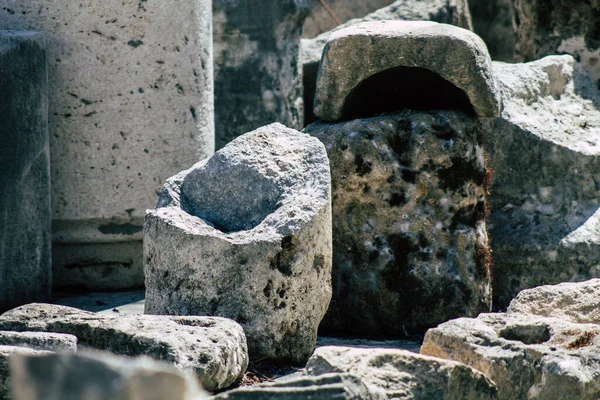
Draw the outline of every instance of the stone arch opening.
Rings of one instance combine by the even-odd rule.
[[[346,98],[342,112],[342,116],[344,120],[369,117],[404,109],[421,110],[429,110],[440,109],[461,111],[469,115],[476,116],[476,113],[467,95],[464,91],[434,72],[424,68],[400,66],[388,69],[371,76],[358,84]]]

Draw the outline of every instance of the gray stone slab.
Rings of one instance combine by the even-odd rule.
[[[51,226],[48,115],[48,86],[46,66],[46,46],[44,37],[41,33],[18,31],[0,31],[0,134],[2,141],[0,148],[0,312],[33,301],[48,301],[51,288]]]
[[[43,332],[26,332],[0,331],[0,346],[13,346],[30,348],[36,350],[63,352],[75,352],[77,349],[77,339],[74,335]]]
[[[241,326],[231,320],[214,317],[174,317],[147,315],[109,315],[92,313],[68,307],[46,304],[33,303],[12,310],[0,316],[0,330],[66,333],[77,337],[79,345],[112,352],[116,354],[131,356],[145,355],[158,360],[167,362],[182,370],[190,370],[194,372],[205,389],[213,391],[226,388],[242,377],[246,370],[248,362],[246,339]]]
[[[13,400],[11,394],[11,381],[10,360],[12,356],[18,353],[22,354],[33,355],[46,354],[49,352],[35,350],[23,347],[13,346],[6,346],[0,345],[0,400]]]

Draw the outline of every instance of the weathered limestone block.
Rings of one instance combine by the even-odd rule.
[[[306,367],[309,375],[320,375],[334,372],[350,373],[361,378],[367,388],[374,393],[380,393],[383,398],[396,399],[427,400],[492,399],[504,399],[496,396],[497,391],[494,383],[483,374],[475,369],[460,363],[425,356],[402,350],[391,349],[358,348],[329,346],[318,348],[310,359]]]
[[[576,324],[559,319],[512,313],[508,314],[482,314],[475,319],[462,318],[445,323],[427,332],[421,350],[421,354],[444,358],[464,363],[482,372],[495,383],[498,389],[498,398],[505,400],[530,399],[550,400],[559,399],[596,399],[600,394],[600,324]]]
[[[388,398],[380,391],[368,389],[362,379],[353,374],[343,373],[329,373],[314,377],[310,376],[303,376],[289,379],[282,382],[269,383],[240,388],[215,396],[213,400],[250,400],[254,399],[261,400],[324,400],[382,400]]]
[[[334,121],[369,116],[379,113],[393,111],[403,108],[424,109],[460,109],[482,118],[494,118],[500,114],[500,97],[492,71],[491,62],[486,46],[478,36],[469,31],[454,26],[426,21],[377,21],[357,24],[335,32],[330,37],[324,50],[317,80],[314,110],[316,116],[326,121]],[[435,90],[436,96],[429,95]]]
[[[273,122],[278,122],[293,128],[301,129],[303,125],[302,72],[299,52],[302,24],[308,13],[311,4],[310,0],[290,0],[286,1],[274,0],[213,0],[214,43],[215,49],[214,65],[215,87],[215,116],[216,146],[218,150],[238,136]]]
[[[600,4],[596,1],[561,0],[534,1],[530,0],[511,0],[517,29],[517,38],[516,47],[522,61],[532,61],[552,54],[563,53],[571,54],[578,60],[591,76],[596,84],[600,86],[600,20]]]
[[[168,180],[161,194],[157,209],[148,211],[145,224],[145,238],[146,312],[152,314],[185,315],[216,315],[235,319],[244,327],[251,356],[304,362],[310,356],[316,342],[317,328],[331,299],[331,223],[330,174],[326,151],[318,140],[278,124],[272,124],[240,137],[207,159]]]
[[[489,254],[485,220],[485,171],[480,122],[460,112],[447,111],[405,112],[335,124],[317,122],[304,129],[324,143],[329,155],[332,178],[333,224],[333,300],[321,327],[327,332],[348,335],[395,336],[423,332],[428,328],[458,316],[473,316],[490,309]]]
[[[192,370],[207,390],[218,390],[228,387],[244,375],[248,362],[246,341],[241,327],[233,321],[214,317],[178,317],[135,315],[114,315],[98,314],[62,306],[34,303],[14,309],[0,316],[0,330],[67,333],[77,337],[79,345],[129,356],[145,355],[155,359],[168,362],[181,370]]]
[[[26,332],[0,331],[0,346],[10,346],[25,347],[37,350],[41,350],[61,352],[75,352],[77,349],[77,338],[73,335],[56,333],[40,332]]]
[[[207,394],[201,390],[197,382],[193,377],[166,364],[158,362],[146,357],[140,357],[132,359],[115,356],[109,353],[88,352],[73,354],[17,354],[11,362],[13,400],[168,400],[198,400],[208,398]]]
[[[112,0],[73,2],[58,0],[0,0],[0,29],[36,30],[45,34],[47,39],[49,90],[49,123],[51,152],[52,190],[53,250],[62,263],[53,262],[54,270],[68,269],[102,268],[104,273],[131,268],[138,270],[136,286],[143,286],[142,261],[142,228],[145,209],[151,207],[165,178],[211,154],[214,149],[211,6],[210,0],[166,2]],[[79,246],[93,247],[101,244],[114,246],[97,258],[98,250],[79,251]],[[123,287],[117,272],[103,287],[113,289]],[[54,285],[75,284],[86,287],[87,280],[64,282],[55,280]],[[131,242],[138,244],[134,259],[129,252]],[[83,274],[82,279],[93,278],[95,274]],[[71,274],[59,272],[57,278]]]
[[[600,205],[600,92],[571,56],[551,56],[535,62],[523,64],[494,63],[494,71],[503,95],[504,110],[500,118],[490,123],[487,128],[486,151],[489,155],[488,167],[496,173],[489,197],[491,213],[487,223],[495,261],[494,290],[495,306],[502,310],[522,289],[568,281],[580,281],[600,276],[600,248],[595,237],[595,214]]]
[[[507,311],[509,313],[515,313],[537,315],[545,317],[553,317],[576,323],[595,324],[600,324],[600,279],[592,279],[578,283],[563,283],[556,285],[547,285],[521,291],[516,298],[511,301]]]
[[[301,39],[301,52],[303,67],[305,126],[317,119],[313,112],[313,106],[318,70],[324,48],[332,33],[352,25],[363,22],[389,20],[418,21],[427,20],[454,25],[467,29],[472,29],[470,16],[466,0],[398,0],[391,4],[361,18],[356,18],[336,27],[332,27],[330,31],[323,33],[312,39]]]
[[[516,31],[511,0],[469,0],[468,3],[473,26],[472,30],[485,42],[492,59],[497,61],[512,62],[517,61],[516,46]]]
[[[8,346],[0,345],[0,400],[14,400],[11,396],[11,383],[10,360],[16,353],[29,354],[46,354],[49,352],[36,350],[28,348],[16,346]]]
[[[2,142],[0,146],[0,312],[33,301],[45,301],[49,299],[51,287],[51,226],[49,151],[48,124],[48,106],[45,40],[42,34],[33,32],[0,31],[0,135]]]

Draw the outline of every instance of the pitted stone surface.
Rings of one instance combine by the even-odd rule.
[[[369,391],[387,399],[420,400],[468,400],[489,400],[502,398],[496,396],[497,391],[493,382],[477,370],[461,363],[449,361],[421,355],[402,350],[394,349],[360,348],[328,346],[317,349],[308,362],[306,368],[309,375],[319,376],[331,373],[349,373],[361,378]]]
[[[1,134],[0,157],[0,312],[33,301],[46,301],[50,298],[51,280],[51,234],[50,181],[48,122],[48,85],[46,67],[46,47],[44,35],[34,32],[0,31],[0,130]]]
[[[600,386],[598,382],[600,378],[600,324],[577,324],[560,319],[513,313],[508,314],[482,314],[475,319],[462,318],[450,321],[428,331],[421,349],[421,354],[462,362],[482,372],[495,383],[498,389],[498,398],[503,400],[532,399],[548,400],[569,399],[596,399],[600,394]]]
[[[508,313],[515,313],[537,315],[547,317],[552,317],[576,323],[600,324],[600,279],[592,279],[587,281],[575,283],[561,283],[557,285],[547,285],[521,291],[516,298],[512,300],[508,308]]]
[[[501,117],[486,126],[486,151],[489,155],[488,166],[495,173],[489,196],[491,213],[488,219],[488,227],[494,258],[494,305],[500,309],[505,309],[509,303],[522,289],[568,281],[579,281],[600,277],[600,250],[596,236],[599,226],[600,189],[596,182],[600,173],[600,92],[578,63],[570,56],[550,56],[534,62],[522,64],[494,63],[494,70],[503,96],[504,110]]]
[[[367,79],[395,68],[418,68],[434,74],[445,83],[465,95],[474,113],[481,118],[493,118],[499,115],[501,107],[500,98],[486,46],[478,36],[469,31],[449,25],[432,22],[398,21],[381,21],[356,24],[333,33],[329,39],[325,47],[317,81],[315,101],[315,116],[327,121],[336,121],[349,118],[348,103],[355,89]],[[430,84],[431,77],[424,78],[423,85]],[[418,96],[421,92],[414,90],[409,96]],[[401,90],[395,96],[408,95]],[[448,99],[447,103],[451,105],[458,101]],[[404,84],[414,84],[407,79]],[[408,109],[411,99],[406,99]],[[397,78],[401,83],[402,74]],[[438,100],[435,96],[430,101]],[[390,102],[395,99],[384,100]]]
[[[139,271],[131,286],[142,286],[142,228],[145,209],[155,205],[156,193],[165,178],[213,153],[214,149],[211,7],[210,0],[166,2],[112,0],[72,2],[59,0],[0,0],[0,29],[34,30],[43,33],[47,39],[49,126],[51,151],[53,243],[61,247],[63,264],[53,263],[53,269],[96,268],[119,270],[131,276],[130,269]],[[95,258],[99,251],[81,254],[74,245],[114,244],[116,248]],[[118,243],[137,242],[137,260],[122,254]],[[105,280],[103,289],[123,289],[117,273]],[[89,274],[74,282],[80,286],[85,286]],[[74,283],[54,281],[55,287]]]
[[[407,112],[335,124],[317,122],[304,129],[324,143],[329,155],[332,179],[333,225],[333,299],[321,327],[323,333],[357,336],[397,336],[417,333],[457,316],[473,316],[490,309],[489,254],[484,218],[485,210],[485,170],[480,123],[463,113],[447,111],[425,112]]]
[[[216,148],[220,149],[236,137],[270,123],[279,122],[292,128],[302,129],[303,123],[302,78],[302,68],[299,57],[302,23],[308,14],[311,5],[309,0],[213,0],[215,101],[215,126]]]
[[[167,362],[182,370],[192,369],[206,390],[216,390],[226,388],[242,377],[248,364],[248,357],[245,337],[241,327],[233,321],[224,318],[208,317],[178,317],[139,315],[115,316],[91,313],[73,308],[55,305],[34,303],[14,309],[0,316],[0,330],[67,333],[77,337],[79,345],[129,356],[145,355],[155,359]]]
[[[207,394],[199,388],[197,381],[191,376],[168,365],[145,357],[131,359],[106,353],[85,351],[74,354],[17,354],[11,362],[13,393],[13,400],[167,400],[198,400],[208,398]]]
[[[77,349],[77,338],[73,335],[56,333],[40,332],[26,332],[4,331],[0,331],[0,346],[14,346],[30,348],[36,350],[40,350],[62,352],[75,352]]]
[[[33,350],[29,348],[16,346],[8,346],[0,345],[0,400],[13,400],[11,394],[11,383],[10,360],[15,354],[32,354],[37,355],[50,353],[46,351]]]
[[[216,315],[235,319],[243,326],[247,336],[251,356],[304,362],[311,354],[317,339],[317,328],[331,299],[331,224],[330,173],[326,150],[317,139],[278,124],[272,124],[237,138],[210,158],[168,180],[161,194],[157,209],[148,211],[145,226],[145,238],[146,312],[152,314],[185,315]]]
[[[352,19],[338,26],[311,39],[301,39],[301,51],[303,67],[305,126],[316,120],[313,109],[318,69],[325,46],[332,33],[339,30],[361,22],[392,20],[415,21],[433,21],[457,26],[467,29],[472,29],[467,0],[398,0],[387,6],[371,13],[361,18]],[[343,7],[350,8],[347,0]]]

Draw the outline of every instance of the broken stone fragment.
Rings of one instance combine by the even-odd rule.
[[[483,374],[475,369],[461,363],[425,356],[402,350],[393,349],[359,348],[327,346],[317,349],[308,362],[306,368],[309,375],[318,376],[331,373],[349,373],[361,378],[368,390],[382,398],[414,400],[482,400],[503,399],[496,396],[497,391],[494,383]]]
[[[11,310],[0,316],[0,330],[67,333],[77,337],[79,345],[129,356],[146,355],[152,358],[168,362],[183,370],[192,370],[206,389],[211,391],[226,388],[242,377],[246,370],[248,362],[246,342],[242,328],[235,322],[227,319],[214,317],[179,317],[136,315],[115,316],[88,312],[69,307],[34,303]]]
[[[279,122],[290,127],[300,129],[303,125],[302,76],[302,66],[300,60],[300,40],[303,22],[308,14],[311,4],[309,0],[282,0],[213,0],[213,7],[215,104],[215,128],[216,148],[220,149],[236,137],[270,123]]]
[[[313,112],[313,107],[318,70],[324,48],[332,33],[339,30],[361,22],[392,20],[415,21],[432,21],[454,25],[467,29],[471,29],[471,19],[469,13],[468,5],[466,0],[424,0],[416,2],[412,0],[398,0],[387,6],[373,12],[361,18],[352,19],[338,26],[311,39],[301,39],[301,55],[303,67],[305,126],[315,121],[316,117]],[[347,0],[343,4],[339,4],[336,10],[342,7],[346,8],[348,12],[356,11],[357,5],[350,6]],[[306,36],[306,23],[303,32]]]
[[[494,70],[503,98],[504,109],[499,119],[485,123],[488,167],[494,174],[489,198],[491,214],[488,219],[488,227],[494,259],[494,305],[500,309],[505,309],[509,303],[522,289],[568,281],[579,281],[600,277],[600,246],[598,242],[600,195],[600,92],[582,68],[570,55],[550,56],[534,62],[522,64],[493,63]]]
[[[251,357],[305,362],[312,352],[317,338],[317,328],[328,306],[331,296],[331,226],[330,173],[326,150],[317,139],[278,124],[272,124],[239,137],[211,157],[168,180],[161,194],[157,209],[148,211],[145,224],[145,238],[146,312],[152,314],[183,315],[216,315],[235,319],[245,328]]]
[[[303,376],[292,378],[279,382],[269,383],[232,390],[216,396],[213,400],[250,400],[254,399],[261,400],[383,400],[388,398],[380,391],[374,391],[366,386],[360,377],[347,373],[330,373],[317,376]]]
[[[517,313],[559,318],[563,320],[578,323],[600,324],[600,279],[592,279],[587,281],[576,283],[562,283],[555,285],[547,285],[521,291],[516,298],[512,300],[508,308],[508,313]]]
[[[11,395],[11,382],[10,359],[16,354],[38,355],[43,354],[49,354],[49,352],[31,349],[26,347],[0,345],[0,400],[14,400]]]
[[[51,222],[48,117],[48,86],[46,64],[46,39],[41,33],[22,31],[0,31],[0,126],[1,133],[0,156],[0,312],[34,301],[46,301],[50,298],[51,280]],[[0,1],[0,19],[3,12]]]
[[[336,121],[371,116],[404,108],[419,109],[457,109],[482,118],[496,118],[500,113],[501,103],[487,48],[481,39],[472,32],[454,26],[432,22],[379,21],[356,24],[335,32],[330,37],[324,50],[317,80],[315,100],[315,115],[326,121]]]
[[[14,346],[30,348],[36,350],[40,350],[60,352],[75,352],[77,349],[77,339],[74,335],[57,333],[39,332],[26,332],[4,331],[0,331],[0,346]]]
[[[93,352],[88,351],[75,354],[16,354],[11,361],[13,400],[176,400],[200,400],[208,397],[191,375],[182,372],[165,363],[158,362],[147,357],[129,358],[115,356],[109,353]]]
[[[447,111],[405,112],[335,124],[316,122],[304,130],[323,142],[328,152],[331,169],[333,209],[333,299],[321,327],[323,333],[347,336],[395,337],[422,332],[447,320],[461,316],[472,316],[490,310],[491,302],[488,240],[485,225],[485,180],[486,172],[481,141],[482,130],[479,121],[460,112]]]
[[[498,398],[503,400],[538,399],[542,400],[567,399],[597,399],[600,395],[600,387],[598,383],[600,376],[600,324],[578,324],[559,319],[514,313],[507,314],[482,314],[475,319],[461,318],[442,324],[426,333],[421,353],[464,363],[482,372],[495,383],[498,389]]]

